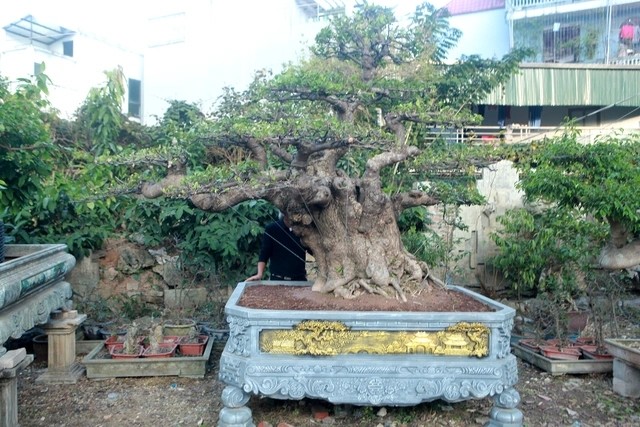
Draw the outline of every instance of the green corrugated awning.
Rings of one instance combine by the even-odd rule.
[[[518,73],[510,78],[508,82],[493,91],[486,99],[486,105],[533,106],[603,106],[613,104],[621,106],[640,106],[640,66],[622,66],[563,64],[522,64]]]

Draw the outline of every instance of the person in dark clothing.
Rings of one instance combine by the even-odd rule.
[[[281,215],[278,221],[272,223],[266,226],[262,240],[257,269],[257,274],[247,278],[246,281],[262,280],[267,264],[269,262],[270,280],[279,280],[306,281],[306,274],[305,263],[306,251],[299,238],[293,233],[288,225],[285,217]]]

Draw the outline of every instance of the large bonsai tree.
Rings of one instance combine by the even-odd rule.
[[[419,6],[408,24],[402,27],[396,20],[391,9],[362,3],[351,17],[336,17],[318,36],[310,58],[274,76],[261,71],[245,93],[227,89],[214,116],[192,129],[207,151],[199,156],[209,164],[200,163],[177,140],[160,155],[142,154],[130,163],[165,160],[167,175],[155,181],[148,176],[140,192],[149,199],[164,196],[185,198],[204,211],[223,211],[246,200],[265,199],[289,216],[293,229],[317,260],[317,276],[312,289],[351,298],[363,291],[406,299],[406,295],[433,282],[442,284],[425,265],[403,247],[397,220],[403,210],[447,201],[464,204],[473,200],[475,187],[464,177],[487,158],[469,154],[465,147],[447,145],[440,136],[477,119],[470,107],[516,70],[523,53],[513,53],[501,60],[483,60],[472,56],[450,66],[442,62],[447,49],[455,44],[460,32],[449,27],[444,12],[426,3]],[[436,179],[445,175],[449,180]]]

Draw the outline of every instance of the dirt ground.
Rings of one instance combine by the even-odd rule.
[[[220,395],[224,386],[217,380],[217,362],[221,354],[219,349],[212,353],[204,380],[173,377],[144,377],[95,380],[82,377],[74,385],[50,385],[36,383],[36,378],[44,372],[47,364],[37,360],[19,374],[18,387],[19,421],[22,427],[51,426],[85,427],[132,426],[216,426],[220,409]],[[631,427],[640,425],[640,399],[623,398],[612,392],[612,374],[552,376],[537,368],[519,360],[519,381],[516,387],[521,396],[520,408],[524,414],[526,426],[620,426]],[[255,423],[266,422],[276,427],[281,423],[296,427],[331,425],[339,427],[356,426],[386,427],[481,426],[487,421],[492,402],[490,398],[451,404],[443,401],[435,401],[408,408],[352,407],[337,407],[321,401],[285,401],[253,397],[249,404],[253,412]],[[318,408],[327,410],[330,416],[321,421],[314,420],[313,414],[318,412]]]

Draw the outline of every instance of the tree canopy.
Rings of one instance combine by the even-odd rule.
[[[125,161],[131,164],[164,163],[164,176],[153,177],[146,168],[141,175],[132,175],[130,185],[146,180],[140,190],[147,199],[164,196],[188,199],[197,208],[218,213],[247,200],[266,200],[286,214],[292,222],[292,227],[315,257],[318,272],[312,289],[352,297],[364,291],[406,299],[407,292],[419,291],[430,283],[440,283],[426,264],[404,249],[396,221],[404,210],[443,202],[468,203],[479,200],[469,177],[477,166],[490,162],[494,154],[481,152],[476,146],[448,145],[441,136],[450,129],[479,120],[470,107],[514,72],[526,52],[513,52],[501,60],[484,60],[473,56],[449,65],[441,62],[447,49],[454,44],[460,34],[448,26],[446,12],[426,3],[418,6],[410,22],[402,27],[390,9],[362,3],[352,16],[335,17],[318,35],[310,57],[276,75],[259,71],[250,87],[242,93],[228,88],[214,114],[191,128],[193,137],[188,145],[177,139],[161,150],[139,152]]]

